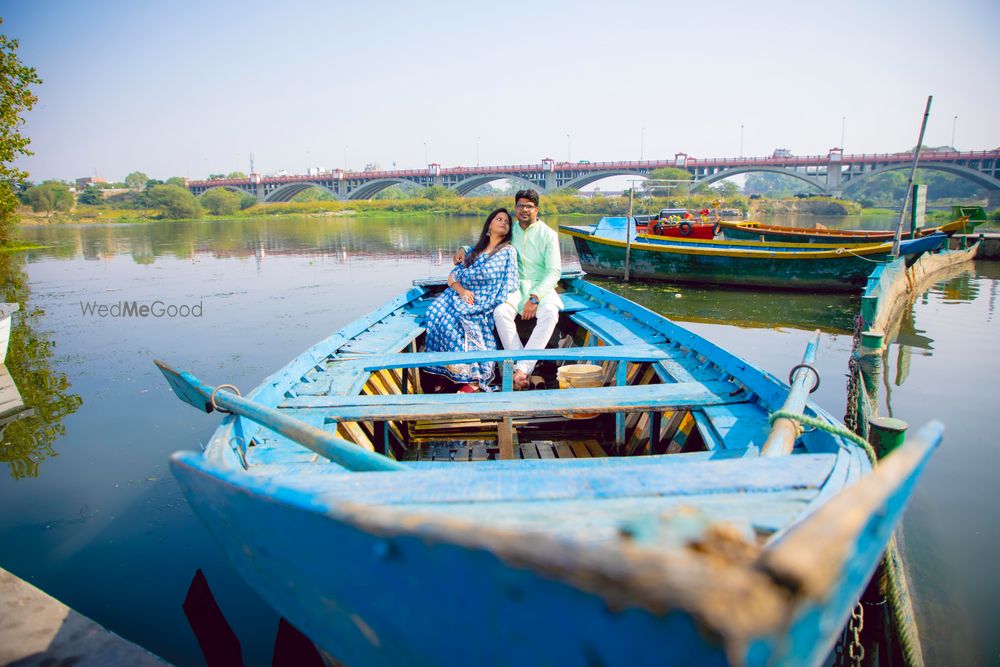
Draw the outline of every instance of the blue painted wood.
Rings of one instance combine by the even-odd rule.
[[[564,466],[549,458],[549,466],[523,467],[483,467],[471,473],[462,465],[408,467],[405,476],[389,472],[372,472],[361,475],[341,472],[330,466],[316,465],[310,470],[297,469],[295,479],[274,475],[273,481],[302,492],[317,494],[317,500],[327,504],[342,501],[380,505],[408,505],[414,503],[456,503],[527,502],[667,496],[681,497],[717,493],[767,493],[787,490],[819,488],[830,474],[836,458],[835,454],[798,455],[787,461],[757,457],[744,459],[687,460],[682,464],[649,462],[643,457],[632,457],[631,463],[612,466]]]
[[[352,471],[404,471],[405,467],[385,457],[365,450],[351,442],[335,437],[299,419],[295,419],[274,409],[260,404],[227,391],[217,391],[189,373],[174,371],[162,363],[157,363],[161,371],[170,381],[172,386],[180,389],[177,395],[187,402],[191,402],[193,396],[202,396],[202,402],[212,397],[215,403],[208,406],[240,415],[272,430],[330,460]]]
[[[540,350],[496,350],[465,352],[408,353],[384,355],[371,359],[348,360],[347,363],[356,362],[359,371],[369,372],[381,369],[394,368],[409,368],[446,365],[465,361],[472,362],[534,359],[556,361],[578,361],[586,359],[601,361],[616,361],[621,360],[643,362],[670,359],[673,355],[668,352],[640,342],[633,345],[610,346],[593,350],[581,348],[556,348]]]
[[[390,419],[421,419],[433,417],[452,417],[472,414],[483,419],[511,415],[536,416],[627,411],[636,412],[668,408],[716,405],[745,401],[746,397],[737,386],[725,382],[683,383],[622,387],[571,389],[547,392],[543,401],[533,392],[502,392],[467,394],[434,394],[298,397],[285,400],[279,406],[284,414],[295,417],[305,411],[323,410],[328,421],[348,421]]]

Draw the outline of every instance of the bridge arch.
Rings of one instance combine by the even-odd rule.
[[[610,170],[591,173],[571,180],[564,184],[562,188],[578,190],[600,180],[607,178],[619,176],[633,176],[645,178],[649,177],[648,173],[644,173],[634,170]]]
[[[351,191],[346,198],[349,200],[364,200],[371,199],[380,192],[394,185],[404,185],[415,186],[420,190],[424,190],[425,186],[419,184],[412,180],[401,178],[385,178],[368,182]]]
[[[828,193],[826,186],[818,178],[809,176],[796,171],[780,167],[756,166],[748,167],[736,167],[723,170],[692,182],[692,190],[704,185],[709,185],[712,183],[740,174],[758,172],[767,172],[796,178],[803,181],[816,188],[824,194]]]
[[[919,163],[917,168],[949,173],[963,177],[985,188],[989,191],[1000,191],[1000,179],[964,166],[946,163]],[[888,165],[854,177],[843,183],[842,188],[845,192],[887,172],[910,169],[912,165],[902,164]]]
[[[314,187],[319,188],[329,193],[336,199],[341,199],[338,195],[328,188],[318,183],[312,182],[296,182],[287,184],[273,191],[266,196],[264,201],[268,203],[287,202],[293,197],[301,192]]]
[[[494,173],[495,174],[477,175],[465,179],[450,188],[460,196],[466,196],[473,190],[478,187],[497,180],[506,180],[515,181],[527,188],[534,189],[541,194],[546,194],[545,188],[537,183],[522,177],[514,174]]]
[[[216,189],[222,189],[241,194],[248,194],[253,195],[254,193],[242,187],[226,184],[228,185],[222,185],[212,186],[205,189],[197,196],[199,196]]]

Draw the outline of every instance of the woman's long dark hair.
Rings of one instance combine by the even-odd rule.
[[[508,231],[501,243],[501,246],[511,242],[513,226],[513,219],[509,212],[506,208],[498,208],[490,213],[487,217],[485,222],[479,239],[471,252],[467,254],[464,264],[465,267],[470,266],[475,260],[488,246],[490,239],[490,226],[493,220],[498,214],[502,213],[506,214],[510,222]]]

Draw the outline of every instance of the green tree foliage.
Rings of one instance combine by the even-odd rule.
[[[94,185],[87,185],[80,193],[76,200],[80,203],[90,205],[98,205],[104,202],[102,195],[101,189]]]
[[[240,210],[241,198],[239,193],[219,187],[210,189],[200,196],[200,204],[212,215],[231,215]]]
[[[34,68],[24,66],[17,57],[18,41],[0,33],[0,244],[10,240],[17,222],[16,210],[18,202],[15,190],[20,182],[27,177],[27,172],[14,167],[12,163],[20,156],[33,154],[28,148],[30,140],[21,134],[21,126],[24,122],[22,115],[33,107],[37,99],[30,86],[42,83]]]
[[[48,218],[54,212],[68,212],[74,204],[74,196],[64,184],[54,181],[48,181],[28,189],[26,194],[33,211],[37,213],[44,212]]]
[[[244,172],[240,171],[233,171],[226,175],[226,179],[247,179],[248,177]]]
[[[160,210],[163,216],[170,219],[193,218],[201,214],[201,208],[195,196],[187,189],[174,185],[156,185],[149,190],[148,197],[150,205]]]
[[[648,180],[643,182],[642,188],[650,196],[671,196],[688,194],[691,186],[683,181],[692,181],[692,174],[685,169],[670,167],[653,170],[650,174]]]
[[[795,177],[771,172],[750,172],[747,177],[744,187],[744,194],[755,194],[775,198],[788,198],[800,193],[810,193],[817,192],[817,188]]]
[[[14,316],[11,330],[6,366],[20,393],[26,409],[3,428],[3,436],[0,440],[0,461],[8,464],[10,476],[15,479],[38,477],[40,462],[59,454],[52,448],[56,440],[65,433],[64,418],[78,410],[83,401],[79,396],[70,392],[71,386],[66,375],[58,371],[52,360],[54,345],[43,322],[44,311],[30,303],[30,290],[27,275],[23,272],[24,254],[0,253],[0,301],[22,303],[22,309]]]
[[[253,206],[258,202],[255,196],[244,192],[240,194],[240,210],[244,210],[249,208]]]
[[[730,198],[739,194],[740,190],[739,186],[735,183],[729,180],[723,180],[710,186],[707,192],[715,192],[721,197]]]
[[[317,186],[313,186],[294,195],[290,200],[294,202],[327,201],[335,200],[336,198],[330,192],[323,188]]]
[[[124,182],[126,186],[131,189],[141,189],[145,188],[147,183],[150,179],[144,172],[136,171],[126,175]]]
[[[458,197],[457,194],[452,190],[444,186],[429,186],[421,194],[422,198],[432,201],[436,201]]]
[[[904,169],[886,172],[852,187],[848,184],[846,195],[860,202],[867,207],[885,207],[894,208],[900,205],[906,190],[908,172]],[[923,183],[927,185],[928,200],[932,201],[944,199],[966,201],[984,198],[986,194],[981,186],[963,177],[934,170],[918,169],[915,178],[915,183]]]
[[[170,185],[176,185],[182,187],[186,187],[185,179],[182,177],[175,176],[167,179],[164,183]]]

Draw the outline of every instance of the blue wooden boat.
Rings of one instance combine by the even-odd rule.
[[[891,260],[892,242],[860,244],[825,243],[794,243],[775,241],[675,238],[635,233],[635,225],[626,218],[603,218],[594,226],[560,226],[559,230],[572,238],[583,269],[595,275],[622,276],[625,272],[626,256],[629,260],[631,277],[732,286],[839,291],[853,291],[863,287],[875,265]],[[921,253],[941,247],[947,240],[947,234],[937,233],[918,238],[906,240],[900,244],[900,254],[915,258]]]
[[[758,665],[816,665],[827,655],[878,560],[942,428],[932,423],[873,468],[864,447],[839,432],[836,420],[807,398],[819,379],[812,366],[819,336],[811,340],[788,385],[663,317],[572,275],[566,275],[558,346],[528,353],[550,365],[586,361],[605,367],[606,386],[511,392],[512,365],[524,352],[422,353],[425,311],[444,283],[424,282],[304,352],[244,397],[157,362],[179,397],[200,409],[228,411],[203,452],[177,452],[170,463],[190,503],[247,582],[329,657],[349,664]],[[503,369],[500,391],[473,394],[421,393],[429,385],[418,369],[472,359],[496,359]],[[800,414],[816,421],[803,432],[796,425]]]

